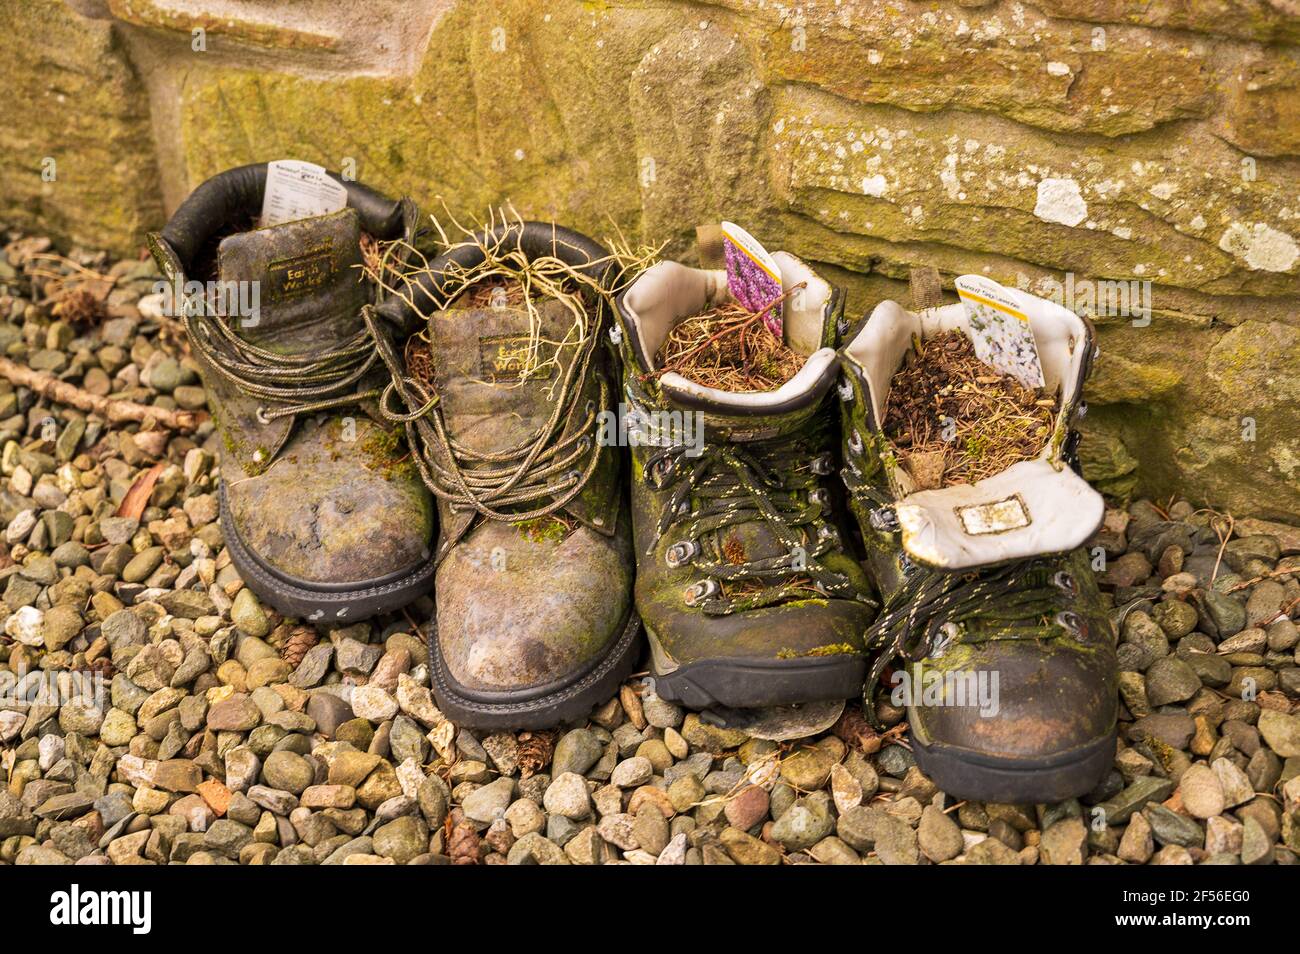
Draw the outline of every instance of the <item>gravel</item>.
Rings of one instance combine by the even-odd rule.
[[[707,722],[656,695],[650,682],[633,678],[586,720],[548,733],[475,733],[449,723],[431,697],[421,621],[433,612],[427,597],[405,613],[336,629],[313,629],[260,603],[229,564],[218,521],[220,446],[210,424],[187,436],[112,425],[0,382],[0,841],[0,864],[100,863],[383,864],[1294,864],[1300,851],[1300,671],[1297,660],[1300,557],[1266,532],[1228,534],[1227,522],[1181,501],[1162,511],[1144,500],[1110,510],[1092,553],[1106,556],[1100,575],[1119,633],[1122,711],[1119,748],[1112,771],[1093,794],[1055,806],[1013,806],[961,801],[935,789],[896,739],[843,732],[777,744]],[[140,301],[156,280],[151,265],[74,251],[70,258],[116,279],[98,326],[72,326],[54,317],[22,265],[39,239],[0,250],[21,277],[0,286],[0,346],[11,359],[54,368],[69,384],[166,408],[204,406],[193,363],[177,347],[177,328]],[[128,490],[157,464],[157,481],[139,518],[115,513]],[[30,702],[24,690],[52,679],[57,692]]]

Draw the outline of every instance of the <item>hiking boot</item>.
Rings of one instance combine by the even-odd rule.
[[[267,175],[265,163],[231,169],[204,182],[183,202],[162,232],[150,235],[151,250],[173,293],[173,314],[182,314],[221,443],[220,511],[226,547],[242,579],[259,596],[284,615],[322,622],[354,621],[399,608],[424,593],[432,582],[433,503],[407,457],[400,430],[381,423],[375,400],[387,378],[362,315],[363,307],[382,297],[372,281],[363,280],[362,236],[381,241],[411,238],[417,215],[410,201],[393,201],[358,183],[346,181],[348,207],[333,213],[257,229]],[[188,282],[218,283],[201,296],[184,289]],[[253,309],[223,307],[237,300]]]
[[[402,354],[384,348],[397,394],[406,405],[405,419],[423,477],[437,500],[441,528],[436,553],[437,635],[430,642],[431,686],[438,704],[455,723],[476,728],[543,728],[584,717],[593,706],[608,699],[635,664],[640,651],[639,622],[633,610],[630,526],[621,479],[619,450],[598,440],[601,415],[609,409],[615,389],[606,339],[609,253],[587,237],[549,224],[529,222],[482,232],[449,248],[418,276],[407,299],[381,308],[387,319],[414,331]]]
[[[632,461],[631,503],[637,562],[636,603],[650,646],[654,691],[662,698],[712,713],[727,724],[753,721],[734,711],[842,699],[859,694],[865,669],[863,632],[874,616],[870,584],[857,560],[845,549],[844,507],[833,486],[835,451],[834,422],[827,402],[837,375],[835,346],[843,307],[843,295],[792,254],[776,252],[784,288],[807,287],[783,305],[785,344],[806,359],[798,372],[775,391],[741,393],[700,386],[673,370],[660,374],[655,358],[674,325],[729,299],[726,273],[663,261],[644,271],[617,300],[625,405]]]
[[[901,657],[905,667],[892,675],[893,703],[907,705],[913,752],[922,771],[953,797],[1016,803],[1048,803],[1086,794],[1106,775],[1116,751],[1117,675],[1114,633],[1082,546],[1101,524],[1104,501],[1077,473],[1075,421],[1086,411],[1081,392],[1095,351],[1091,324],[1062,307],[1019,291],[1004,290],[1027,316],[1041,360],[1046,393],[1057,400],[1052,429],[1042,453],[972,483],[919,491],[882,430],[892,380],[913,343],[954,330],[970,333],[965,305],[939,306],[937,272],[932,288],[916,312],[889,300],[878,305],[842,351],[843,479],[868,552],[868,564],[882,593],[883,608],[866,639],[879,653],[863,693],[868,715],[875,719],[874,692],[889,662]]]

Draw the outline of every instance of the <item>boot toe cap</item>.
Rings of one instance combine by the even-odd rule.
[[[908,667],[912,680],[912,730],[924,744],[938,744],[986,758],[1014,761],[1049,762],[1086,749],[1113,732],[1117,713],[1114,653],[1108,645],[1082,647],[1047,640],[989,644],[975,650],[958,666],[946,665],[942,659],[931,669]]]
[[[517,526],[490,521],[475,528],[450,549],[439,567],[435,584],[438,618],[438,651],[449,675],[463,692],[490,694],[540,692],[567,683],[597,663],[620,636],[630,611],[632,575],[630,548],[624,539],[607,537],[581,525],[559,540],[534,537]]]
[[[257,475],[228,474],[222,489],[230,520],[244,547],[272,572],[299,585],[327,587],[367,586],[412,570],[431,557],[433,514],[431,499],[412,468],[399,462],[405,447],[393,444],[379,428],[367,424],[358,428],[351,442],[341,438],[349,432],[338,418],[319,425],[302,425],[266,471]]]

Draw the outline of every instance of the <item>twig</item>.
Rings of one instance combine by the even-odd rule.
[[[1226,547],[1227,543],[1230,541],[1235,523],[1235,518],[1229,514],[1226,518],[1228,521],[1227,529],[1221,535],[1216,525],[1216,521],[1212,517],[1211,522],[1211,527],[1220,539],[1220,545],[1211,577],[1210,584],[1212,585],[1217,576]]]
[[[113,423],[132,422],[144,424],[149,423],[171,430],[188,432],[196,429],[208,417],[204,412],[165,409],[120,399],[112,399],[95,395],[44,372],[40,372],[16,363],[7,358],[0,357],[0,375],[14,384],[26,387],[50,400],[101,416]]]

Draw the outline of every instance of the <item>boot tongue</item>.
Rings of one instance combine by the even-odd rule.
[[[240,335],[247,341],[272,350],[289,353],[328,347],[352,336],[363,325],[359,312],[368,299],[368,287],[362,280],[359,218],[353,209],[344,209],[339,212],[230,235],[219,244],[217,277],[225,284],[226,310]]]
[[[501,452],[522,443],[550,418],[559,397],[556,386],[577,354],[576,342],[558,346],[572,332],[573,314],[559,301],[548,301],[537,305],[538,335],[530,361],[534,338],[527,308],[509,305],[452,307],[434,315],[428,326],[434,365],[434,376],[448,433],[452,438],[479,453]],[[536,369],[526,375],[522,374],[528,366]]]

